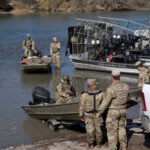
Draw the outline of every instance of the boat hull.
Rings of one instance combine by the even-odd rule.
[[[44,120],[53,119],[60,121],[66,121],[81,122],[81,120],[79,116],[79,101],[75,101],[77,102],[68,103],[58,104],[42,104],[34,105],[22,106],[23,110],[29,115],[38,119]],[[134,99],[133,101],[133,98],[138,97],[141,95],[141,88],[136,88],[138,89],[132,89],[129,91],[128,102],[128,108],[133,106],[137,104],[138,102]]]
[[[55,119],[59,121],[80,121],[79,112],[79,102],[74,102],[76,103],[59,104],[51,104],[45,105],[39,104],[41,105],[36,105],[22,106],[22,107],[27,114],[38,119],[45,120],[51,119]]]
[[[22,65],[22,70],[25,72],[49,72],[50,68],[50,63],[47,64],[47,63],[43,64],[34,64]]]
[[[52,60],[51,61],[51,56],[46,56],[48,57],[42,57],[40,58],[36,57],[24,58],[21,60],[28,63],[27,64],[23,63],[21,63],[22,70],[25,72],[49,72],[50,70],[50,64]]]
[[[113,70],[119,70],[121,73],[126,74],[131,74],[135,75],[139,74],[139,72],[134,65],[129,64],[115,63],[106,62],[92,61],[88,60],[76,59],[72,58],[72,62],[74,65],[74,66],[76,69],[89,70],[99,71],[110,72]]]

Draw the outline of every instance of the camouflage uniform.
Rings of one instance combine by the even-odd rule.
[[[142,87],[144,83],[149,82],[149,78],[148,71],[147,69],[143,67],[141,71],[140,72],[138,80],[138,87]]]
[[[101,115],[108,107],[108,111],[106,121],[107,133],[109,145],[110,150],[117,150],[117,146],[118,140],[119,139],[121,149],[126,150],[127,143],[126,130],[126,114],[127,100],[128,92],[129,88],[128,85],[119,81],[117,82],[113,82],[110,87],[107,88],[106,94],[104,98],[103,102],[100,106],[98,110],[100,111],[98,113],[101,117]]]
[[[62,80],[58,83],[58,84],[56,88],[56,104],[65,103],[67,103],[73,101],[73,97],[71,96],[75,95],[75,90],[71,84],[69,83],[71,82],[66,82]]]
[[[30,37],[30,35],[27,35],[27,39],[24,40],[22,44],[22,46],[24,50],[24,56],[27,57],[31,56],[32,55],[32,51],[36,50],[35,49],[35,43]],[[28,37],[29,37],[29,38],[28,39]]]
[[[97,110],[101,103],[103,99],[103,93],[97,90],[93,91],[89,90],[85,92],[81,95],[80,101],[80,105],[79,114],[81,118],[85,118],[86,129],[87,133],[87,141],[89,144],[93,144],[95,140],[95,136],[96,136],[96,140],[97,144],[101,144],[102,140],[102,135],[101,126],[103,125],[103,121],[102,117],[96,118]]]
[[[149,81],[150,83],[150,66],[148,66],[148,71]]]
[[[60,68],[60,43],[57,43],[57,40],[54,36],[53,41],[54,41],[50,46],[50,52],[52,56],[53,62],[56,68]]]

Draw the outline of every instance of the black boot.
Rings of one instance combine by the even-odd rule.
[[[88,144],[88,148],[90,149],[94,149],[94,144]]]
[[[97,148],[101,148],[102,147],[102,143],[101,142],[97,142],[96,146]]]

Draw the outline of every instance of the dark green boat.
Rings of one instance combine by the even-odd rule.
[[[38,119],[44,120],[53,119],[60,121],[69,121],[80,122],[79,111],[79,99],[78,101],[70,103],[56,104],[47,104],[43,103],[35,105],[31,105],[23,106],[22,107],[27,114]],[[141,88],[137,88],[135,89],[131,89],[129,93],[128,102],[128,108],[133,106],[137,104],[138,102],[137,98],[140,97],[141,93]]]

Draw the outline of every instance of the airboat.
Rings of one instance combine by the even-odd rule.
[[[136,75],[140,72],[136,68],[134,64],[138,61],[142,61],[144,66],[150,66],[150,26],[145,24],[138,23],[133,21],[123,19],[106,17],[102,17],[98,16],[97,20],[93,20],[81,18],[75,18],[79,22],[78,25],[69,27],[68,30],[68,38],[67,55],[69,51],[69,57],[74,65],[75,69],[91,70],[98,71],[102,71],[109,72],[115,69],[120,71],[125,74],[132,74]]]

